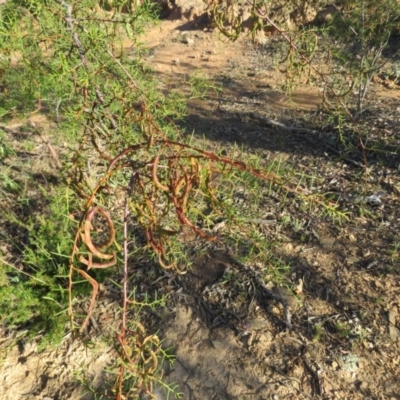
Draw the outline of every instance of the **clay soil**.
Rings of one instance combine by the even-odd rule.
[[[268,161],[279,160],[301,175],[314,177],[309,189],[333,194],[350,218],[339,223],[318,214],[301,212],[289,204],[283,206],[278,199],[266,203],[259,216],[269,223],[255,223],[253,228],[275,243],[273,254],[291,268],[283,287],[271,282],[270,289],[276,296],[257,297],[251,266],[242,266],[229,255],[216,251],[184,279],[164,273],[145,289],[168,293],[168,310],[154,317],[153,328],[176,356],[175,364],[165,367],[165,380],[176,385],[184,400],[299,399],[400,399],[400,197],[400,186],[398,146],[400,142],[400,88],[394,84],[389,87],[378,80],[371,87],[369,108],[360,123],[369,125],[372,141],[388,143],[382,152],[368,152],[369,176],[364,179],[362,155],[343,148],[332,127],[321,127],[321,90],[314,86],[298,87],[289,100],[281,90],[285,74],[279,70],[279,43],[275,37],[268,38],[262,45],[254,45],[245,36],[234,43],[225,42],[217,32],[192,22],[165,21],[151,28],[142,39],[147,50],[146,61],[153,69],[165,91],[177,90],[189,98],[188,116],[178,123],[185,132],[205,139],[208,147],[217,150],[223,148],[229,154],[236,144],[247,154],[254,153]],[[80,382],[87,381],[94,388],[101,386],[104,370],[115,358],[112,347],[95,335],[91,339],[95,346],[86,347],[66,337],[60,347],[39,352],[36,343],[18,343],[18,332],[0,339],[4,351],[0,368],[0,399],[59,400],[96,398],[91,392],[86,394]],[[98,333],[118,318],[117,298],[105,294],[98,304],[94,332]],[[205,76],[221,89],[221,94],[209,89],[203,99],[190,99],[191,89],[189,82],[192,76]],[[232,288],[227,286],[227,275],[233,286],[247,288],[249,296],[232,297]],[[289,308],[292,317],[289,330],[282,303]],[[161,387],[156,387],[156,399],[167,399],[166,393]],[[279,121],[285,128],[269,124],[270,120]]]

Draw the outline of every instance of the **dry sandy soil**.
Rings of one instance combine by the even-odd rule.
[[[262,294],[250,266],[239,265],[231,256],[217,252],[200,264],[205,268],[194,268],[188,280],[172,279],[167,313],[155,321],[154,326],[177,357],[173,367],[165,367],[165,380],[176,383],[183,400],[256,399],[400,399],[400,268],[399,157],[396,152],[379,160],[371,154],[371,177],[365,181],[359,178],[361,172],[352,154],[341,154],[330,130],[316,130],[321,93],[317,87],[299,88],[293,95],[291,104],[281,91],[284,76],[278,69],[279,47],[274,37],[255,47],[245,37],[232,44],[223,41],[217,32],[188,22],[164,20],[159,26],[151,29],[143,39],[149,52],[145,60],[155,71],[166,90],[180,90],[189,95],[189,77],[201,72],[223,88],[221,96],[210,90],[203,100],[189,100],[189,115],[181,124],[187,133],[205,137],[210,147],[230,149],[236,144],[269,160],[281,159],[303,174],[315,175],[315,190],[334,193],[344,208],[352,213],[351,220],[340,225],[317,215],[298,212],[290,206],[282,207],[278,201],[270,201],[260,213],[260,218],[267,218],[269,223],[255,223],[254,228],[276,243],[275,254],[292,267],[284,289],[270,285],[271,294]],[[87,379],[93,388],[101,386],[104,370],[113,360],[114,354],[111,345],[106,345],[99,332],[118,318],[117,303],[105,294],[95,313],[98,328],[92,338],[93,347],[86,347],[67,336],[58,348],[39,352],[36,344],[19,342],[17,336],[1,337],[0,398],[6,400],[58,400],[95,398],[91,392],[85,395],[79,381]],[[375,98],[366,117],[373,135],[395,139],[400,144],[400,87],[387,88],[376,81],[370,91]],[[310,130],[281,129],[268,123],[267,117],[291,127],[309,127]],[[241,304],[231,291],[240,286],[249,290]],[[162,281],[171,278],[165,275],[153,287],[163,293]],[[289,330],[282,303],[291,314],[291,326]],[[360,197],[364,198],[365,213],[357,212]],[[161,388],[156,388],[157,400],[167,396]],[[247,310],[240,318],[236,306]],[[380,192],[376,203],[369,197]],[[285,225],[281,222],[290,215],[292,219]],[[232,286],[225,284],[228,273]]]

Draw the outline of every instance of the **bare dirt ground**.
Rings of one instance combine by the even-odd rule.
[[[254,46],[245,37],[234,43],[223,42],[217,32],[189,22],[164,21],[147,33],[143,40],[149,51],[145,61],[154,69],[166,91],[177,90],[189,94],[189,77],[198,71],[224,87],[220,97],[210,91],[204,100],[189,100],[189,115],[180,123],[187,133],[205,137],[209,147],[231,150],[236,144],[269,160],[282,160],[301,174],[315,177],[311,189],[331,193],[351,215],[350,221],[339,224],[317,215],[296,210],[295,206],[272,198],[259,213],[264,222],[254,223],[254,228],[275,244],[275,255],[291,266],[289,280],[280,288],[273,284],[263,289],[252,266],[240,265],[233,256],[215,250],[192,271],[188,279],[173,278],[166,273],[151,288],[166,295],[166,282],[171,284],[167,314],[154,319],[153,326],[177,356],[175,364],[165,369],[165,380],[176,383],[184,400],[228,399],[400,399],[400,270],[399,157],[396,147],[400,142],[400,91],[398,85],[388,89],[377,80],[370,91],[374,100],[364,122],[370,125],[372,138],[388,139],[390,154],[382,157],[371,152],[370,177],[364,181],[355,154],[343,152],[331,131],[318,128],[321,93],[317,87],[298,88],[289,101],[280,89],[284,76],[278,68],[279,46],[273,37],[262,45]],[[0,346],[4,349],[0,366],[0,399],[94,399],[90,393],[85,396],[79,384],[82,369],[93,387],[101,386],[103,371],[114,358],[112,349],[100,340],[95,352],[66,338],[59,348],[38,352],[35,343],[21,344],[16,334],[1,338]],[[106,291],[95,315],[100,331],[117,319],[117,310]],[[269,119],[281,122],[287,127],[306,127],[310,130],[280,129],[270,124]],[[162,389],[157,387],[157,399],[167,398]],[[241,296],[237,287],[246,289]],[[287,312],[292,316],[289,327]]]

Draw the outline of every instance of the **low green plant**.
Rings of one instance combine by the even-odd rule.
[[[91,230],[102,216],[107,228],[114,229],[114,220],[120,210],[112,206],[118,197],[123,198],[132,181],[132,168],[144,171],[143,179],[147,183],[147,158],[152,159],[161,149],[160,143],[150,143],[154,135],[176,139],[180,136],[170,118],[179,118],[184,111],[183,99],[176,94],[166,97],[157,90],[152,71],[144,67],[139,52],[131,58],[122,43],[129,36],[134,46],[138,45],[138,35],[145,25],[154,18],[152,2],[148,1],[134,7],[126,15],[120,12],[127,2],[119,2],[112,14],[92,13],[91,9],[96,6],[97,1],[87,0],[82,2],[48,1],[23,2],[10,0],[0,7],[1,51],[9,57],[1,60],[6,84],[10,87],[7,96],[0,99],[2,108],[22,113],[40,110],[50,110],[64,134],[68,135],[70,148],[73,153],[63,171],[64,181],[59,190],[48,195],[40,192],[40,186],[35,188],[41,198],[35,202],[25,195],[24,188],[16,186],[20,193],[12,193],[14,179],[10,178],[3,187],[7,197],[7,221],[26,236],[26,243],[12,243],[22,254],[21,266],[16,267],[9,263],[2,281],[0,300],[4,324],[10,328],[30,325],[30,334],[45,333],[45,340],[55,339],[65,332],[65,321],[73,317],[72,300],[77,295],[85,295],[92,286],[97,284],[113,269],[97,268],[100,253],[93,250],[102,248],[101,226],[96,233]],[[152,393],[154,381],[161,383],[161,368],[156,368],[156,360],[167,357],[156,334],[146,334],[146,328],[137,320],[125,324],[129,295],[124,291],[124,324],[116,336],[116,348],[119,352],[118,376],[114,396],[119,399],[126,393]],[[147,225],[148,208],[147,193],[140,192],[139,202],[132,196],[127,207],[142,225]],[[117,246],[110,267],[120,262],[121,249],[117,243],[128,239],[122,232],[122,224],[115,223],[116,228],[108,245]],[[21,218],[14,206],[23,200],[31,218]],[[123,162],[107,177],[110,159],[120,157]],[[137,147],[130,156],[133,162],[129,168],[125,157],[121,158],[130,146]],[[123,253],[125,268],[129,257],[135,255],[129,249]],[[88,219],[90,213],[97,214],[89,226]],[[115,212],[112,221],[105,207]],[[82,221],[87,223],[85,231],[81,231]],[[86,267],[82,269],[82,260],[88,260]],[[76,259],[70,251],[79,255]],[[83,243],[90,245],[84,250]]]
[[[348,322],[337,322],[335,325],[337,332],[342,339],[348,339],[350,336],[352,332],[352,329]]]
[[[14,152],[11,147],[7,142],[5,132],[0,129],[0,162],[4,160],[6,158],[14,154]]]
[[[211,90],[218,96],[221,92],[221,87],[210,81],[209,77],[205,74],[200,71],[196,71],[195,73],[190,75],[189,79],[190,91],[190,98],[192,99],[197,98],[204,99]]]
[[[11,177],[9,171],[5,170],[0,172],[0,177],[2,181],[1,183],[0,190],[6,195],[12,193],[19,193],[23,190],[22,189],[21,185],[15,180]]]
[[[315,324],[313,327],[313,339],[314,341],[321,342],[323,339],[325,334],[325,330],[323,324]]]
[[[399,242],[395,242],[391,244],[388,249],[387,252],[393,262],[398,262],[400,258],[400,244]]]
[[[68,267],[68,254],[72,244],[74,223],[69,214],[71,192],[64,188],[47,195],[42,192],[43,202],[48,202],[49,209],[35,214],[26,222],[20,222],[20,227],[27,232],[27,243],[21,248],[22,266],[18,267],[2,259],[0,261],[2,274],[0,280],[0,309],[1,313],[0,322],[9,328],[29,325],[29,333],[32,337],[40,332],[45,333],[43,337],[44,343],[56,343],[64,334],[68,317],[67,313],[68,299],[66,286]],[[9,214],[8,219],[11,223],[16,223],[18,216],[14,215],[13,219]]]

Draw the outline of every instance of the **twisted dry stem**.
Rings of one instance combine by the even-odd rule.
[[[86,88],[82,92],[87,118],[81,143],[70,171],[71,182],[75,190],[84,200],[83,211],[76,234],[70,258],[69,285],[69,310],[72,326],[75,330],[72,302],[72,290],[75,274],[79,275],[89,282],[92,287],[91,299],[85,320],[79,327],[81,333],[85,330],[92,315],[99,289],[97,281],[90,275],[93,269],[105,269],[117,265],[117,253],[111,247],[117,246],[114,223],[108,211],[102,205],[102,199],[115,193],[106,191],[111,187],[110,180],[116,176],[131,176],[126,186],[123,213],[123,280],[122,321],[117,340],[122,362],[117,380],[117,399],[122,398],[124,376],[126,371],[142,376],[140,384],[147,390],[144,380],[155,372],[157,357],[151,346],[158,347],[158,338],[154,335],[146,336],[144,327],[139,324],[133,330],[128,327],[127,315],[129,302],[128,284],[128,263],[129,259],[128,222],[129,213],[135,211],[137,220],[144,230],[147,243],[163,268],[175,268],[174,264],[168,261],[168,251],[165,245],[168,236],[180,233],[163,227],[162,218],[165,212],[158,207],[161,199],[168,211],[172,210],[182,231],[188,228],[201,238],[208,241],[216,240],[216,236],[192,221],[189,214],[193,193],[201,192],[204,196],[209,195],[215,199],[209,180],[202,182],[203,171],[210,176],[215,172],[225,174],[233,170],[245,172],[257,178],[279,186],[286,191],[302,196],[301,189],[289,186],[278,176],[250,166],[242,161],[219,155],[182,142],[168,139],[139,88],[128,71],[110,51],[106,52],[127,77],[129,90],[137,90],[143,100],[133,104],[116,98],[112,101],[121,101],[119,117],[111,112],[110,104],[105,103],[105,97],[96,85]],[[102,161],[103,174],[90,192],[85,192],[81,161],[87,161],[88,156],[86,146],[91,144],[89,151],[97,152],[96,157]],[[72,6],[60,0],[54,0],[67,9],[65,20],[72,33],[72,43],[78,51],[82,65],[89,72],[90,68],[82,42],[75,30],[75,24],[79,23],[72,18]],[[104,243],[96,244],[92,237],[94,219],[98,215],[106,220],[109,235]],[[127,145],[121,130],[128,125],[141,131],[141,142]],[[107,127],[95,107],[100,104],[105,109],[104,114],[111,128]],[[93,102],[89,108],[87,102],[91,93]],[[110,146],[119,140],[119,146]],[[138,364],[143,367],[142,373],[138,369]],[[169,120],[170,126],[177,127]],[[106,142],[104,147],[99,141]]]

